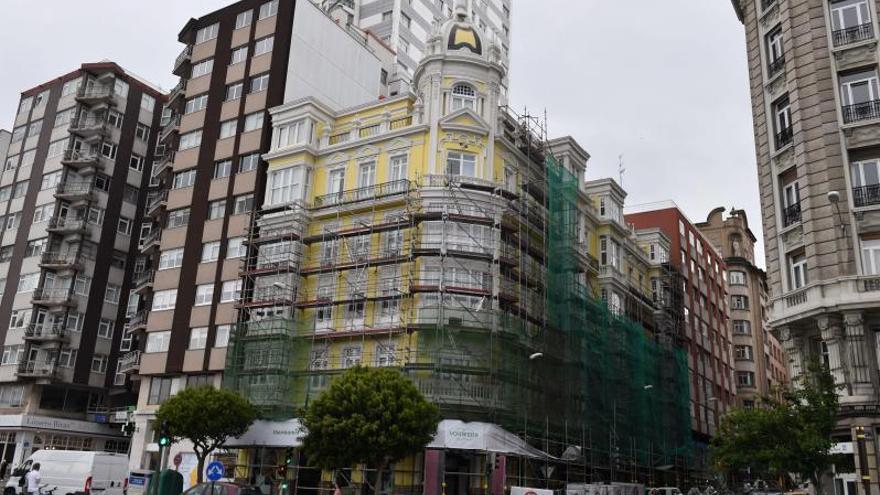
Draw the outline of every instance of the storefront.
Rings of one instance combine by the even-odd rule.
[[[43,449],[102,451],[121,453],[128,453],[129,440],[119,430],[108,425],[76,420],[24,414],[17,415],[0,415],[0,459],[5,459],[14,466],[19,464],[34,452]]]

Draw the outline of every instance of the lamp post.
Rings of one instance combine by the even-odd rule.
[[[532,368],[531,363],[543,358],[543,352],[534,352],[528,356],[528,372],[527,379],[526,402],[524,409],[524,428],[523,439],[527,447],[528,445],[528,416],[531,403],[531,384]],[[521,460],[520,477],[524,487],[526,482],[525,475],[525,466]]]

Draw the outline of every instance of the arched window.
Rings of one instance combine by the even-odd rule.
[[[463,108],[468,108],[472,110],[476,110],[476,94],[473,88],[466,84],[457,84],[453,87],[452,96],[452,111],[456,111]]]

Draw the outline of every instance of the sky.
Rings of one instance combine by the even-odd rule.
[[[592,155],[587,172],[588,180],[609,176],[619,180],[619,158],[622,154],[627,204],[634,205],[670,199],[675,201],[694,222],[704,221],[709,211],[718,206],[746,209],[754,234],[761,239],[759,199],[743,28],[728,0],[512,0],[510,101],[515,110],[547,115],[550,137],[571,135]],[[233,0],[44,0],[3,0],[6,22],[0,32],[0,66],[4,68],[0,84],[0,128],[11,127],[20,92],[78,67],[82,62],[112,59],[130,71],[167,89],[177,84],[170,67],[183,46],[177,43],[177,33],[188,20],[229,4]],[[755,257],[763,265],[763,248],[761,244]]]

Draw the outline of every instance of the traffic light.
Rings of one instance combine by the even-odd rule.
[[[280,466],[277,466],[276,474],[278,479],[281,480],[286,479],[287,471],[287,466],[283,465],[278,465]]]
[[[285,452],[285,460],[284,462],[285,466],[289,466],[293,464],[294,462],[294,449],[292,448],[288,448]]]
[[[172,437],[170,431],[169,425],[167,420],[164,420],[161,425],[158,443],[160,447],[165,447],[169,446],[172,442]]]

